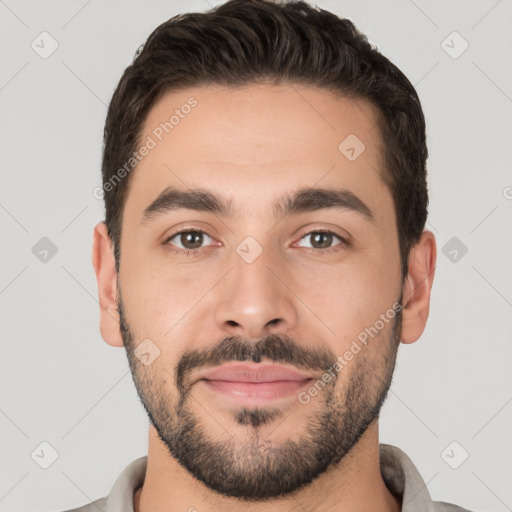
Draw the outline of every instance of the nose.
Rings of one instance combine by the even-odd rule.
[[[298,318],[294,295],[287,280],[286,273],[279,265],[278,259],[272,257],[269,250],[264,250],[257,259],[249,263],[237,254],[233,257],[233,267],[221,284],[218,290],[220,297],[218,297],[215,315],[218,327],[229,335],[239,335],[249,339],[259,339],[264,335],[280,333],[287,333],[296,327]]]

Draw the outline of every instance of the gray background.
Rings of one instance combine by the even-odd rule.
[[[101,135],[108,103],[124,68],[130,63],[136,49],[157,25],[179,12],[203,11],[209,7],[205,0],[134,2],[66,1],[40,2],[0,0],[2,186],[0,192],[1,245],[0,286],[1,338],[0,385],[1,468],[0,511],[56,511],[78,506],[107,494],[119,473],[130,461],[146,453],[148,421],[136,395],[123,350],[105,344],[99,334],[96,284],[90,258],[93,225],[102,219],[104,205],[92,195],[100,180]],[[397,0],[383,2],[318,0],[317,5],[353,20],[377,47],[403,70],[417,88],[424,107],[428,128],[431,207],[427,227],[435,232],[439,252],[428,326],[419,343],[401,348],[392,391],[383,412],[381,426],[382,441],[398,445],[414,460],[435,499],[455,502],[471,509],[500,512],[512,509],[512,340],[512,177],[511,170],[512,112],[512,0],[449,1]],[[34,40],[40,52],[52,48],[44,30],[59,44],[55,53],[44,59],[30,46]],[[51,449],[39,443],[48,442],[59,456],[46,470],[39,466],[51,462]],[[45,254],[43,236],[51,240],[58,252]]]

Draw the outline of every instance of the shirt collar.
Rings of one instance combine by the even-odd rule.
[[[402,512],[412,512],[420,510],[426,512],[435,512],[435,506],[431,499],[427,485],[414,465],[409,457],[401,450],[395,446],[384,444],[379,444],[380,460],[380,468],[383,479],[389,490],[402,501]]]
[[[107,499],[107,505],[106,512],[133,512],[133,500],[135,492],[144,482],[147,465],[147,456],[143,456],[133,461],[124,469],[115,482]]]

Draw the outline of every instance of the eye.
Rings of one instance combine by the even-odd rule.
[[[183,254],[188,255],[199,252],[204,246],[205,239],[213,240],[206,232],[199,230],[183,230],[172,235],[164,242],[172,251]],[[324,230],[317,230],[306,234],[301,239],[301,241],[311,237],[311,241],[309,246],[298,245],[300,246],[319,250],[322,252],[330,252],[330,250],[337,250],[338,245],[340,249],[349,246],[349,242],[344,238],[332,231]],[[339,240],[339,243],[332,246],[334,239]]]
[[[174,234],[166,240],[165,244],[169,244],[173,250],[175,250],[178,252],[184,252],[188,253],[201,248],[204,241],[205,237],[212,240],[210,236],[203,231],[199,230],[189,230],[183,231]],[[171,245],[177,245],[178,249],[176,249]],[[176,242],[172,243],[170,242],[176,238]]]
[[[308,233],[301,238],[301,240],[308,239],[306,238],[311,237],[311,241],[309,246],[304,246],[310,248],[322,250],[326,251],[335,247],[339,245],[345,247],[349,245],[348,241],[346,239],[331,231],[325,230],[319,230]],[[341,242],[332,247],[332,244],[334,239],[337,239]]]

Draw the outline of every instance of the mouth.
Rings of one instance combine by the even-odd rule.
[[[267,364],[231,363],[202,372],[196,381],[205,387],[208,391],[224,398],[247,404],[263,403],[293,396],[304,387],[314,380],[312,376],[293,368],[275,364]]]

